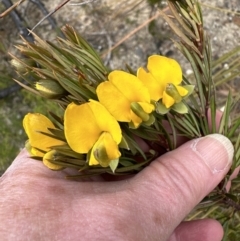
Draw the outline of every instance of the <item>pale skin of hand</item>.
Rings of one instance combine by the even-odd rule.
[[[0,229],[0,236],[2,241],[43,240],[59,241],[76,240],[121,240],[126,241],[130,240],[177,241],[221,241],[223,234],[223,229],[217,221],[208,219],[189,222],[181,222],[186,216],[221,180],[229,170],[231,163],[231,153],[226,151],[223,144],[211,138],[203,138],[199,145],[203,145],[204,152],[201,156],[194,150],[192,141],[186,143],[174,151],[168,153],[157,159],[148,167],[134,177],[120,181],[105,182],[101,177],[93,180],[75,181],[64,179],[70,170],[54,172],[46,168],[42,163],[30,158],[25,150],[21,152],[11,166],[0,179],[0,218],[1,222]],[[213,173],[204,160],[207,155],[211,156],[214,148],[221,162],[218,173]]]

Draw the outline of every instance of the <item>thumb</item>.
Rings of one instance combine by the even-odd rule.
[[[163,241],[167,238],[194,207],[210,192],[217,186],[227,173],[231,165],[233,156],[233,147],[230,141],[225,137],[219,134],[214,134],[190,141],[186,143],[177,149],[166,154],[158,158],[134,178],[137,195],[142,197],[138,202],[138,207],[142,207],[146,206],[148,209],[147,216],[145,211],[144,218],[139,217],[139,220],[144,220],[148,226],[152,226],[149,231],[156,235],[156,239],[161,236]],[[139,215],[144,212],[139,210]]]

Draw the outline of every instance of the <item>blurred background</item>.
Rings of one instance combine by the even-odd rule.
[[[158,13],[159,8],[167,12],[166,1],[156,0],[102,0],[88,1],[83,5],[77,5],[85,1],[71,1],[61,8],[57,9],[65,0],[26,0],[9,14],[0,19],[0,174],[2,174],[14,159],[18,152],[23,148],[27,138],[22,127],[22,118],[29,112],[37,112],[45,114],[50,110],[58,108],[52,102],[48,102],[21,89],[13,80],[18,77],[10,63],[11,58],[8,53],[19,55],[15,46],[21,43],[20,34],[29,41],[33,41],[32,36],[27,34],[27,29],[31,29],[45,16],[53,10],[57,10],[51,17],[42,22],[34,31],[37,35],[46,40],[55,41],[56,37],[61,35],[61,27],[67,24],[72,26],[99,51],[106,65],[113,69],[123,69],[127,63],[135,70],[140,66],[145,64],[149,55],[160,54],[177,59],[181,64],[186,75],[191,74],[191,70],[188,64],[175,48],[171,38],[176,39],[165,22],[160,17]],[[204,18],[204,26],[210,36],[212,43],[213,58],[216,59],[240,45],[240,0],[213,0],[211,1],[201,1]],[[237,91],[238,78],[235,81],[219,90],[220,94],[225,98],[228,90]],[[0,13],[18,1],[0,0]],[[223,62],[221,68],[229,68],[228,62]]]

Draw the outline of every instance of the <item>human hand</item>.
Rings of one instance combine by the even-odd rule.
[[[80,182],[63,179],[69,170],[58,172],[49,171],[42,163],[29,158],[26,151],[22,151],[0,180],[0,218],[1,222],[0,229],[0,236],[2,241],[35,240],[105,240],[125,240],[191,241],[221,241],[223,234],[223,229],[217,221],[208,219],[188,222],[181,222],[186,216],[208,193],[214,189],[227,173],[231,165],[233,154],[233,147],[228,139],[218,134],[215,134],[187,142],[178,148],[158,158],[141,172],[135,176],[126,180],[105,183],[103,179],[87,180]]]

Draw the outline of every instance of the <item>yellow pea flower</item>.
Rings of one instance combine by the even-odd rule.
[[[121,128],[116,120],[101,103],[90,99],[90,102],[79,105],[72,103],[67,106],[64,116],[64,120],[65,134],[67,141],[72,150],[80,154],[89,153],[89,165],[97,165],[99,164],[104,167],[111,165],[111,161],[116,161],[121,155],[117,145],[121,142],[122,137]]]
[[[152,100],[156,101],[162,100],[162,104],[167,108],[169,108],[175,104],[181,103],[183,97],[189,95],[189,90],[192,91],[194,87],[186,86],[180,86],[182,79],[182,71],[180,65],[173,59],[158,55],[153,55],[148,58],[148,62],[147,67],[148,71],[146,71],[141,67],[138,69],[137,76],[148,89]]]
[[[153,111],[155,107],[150,102],[150,95],[148,90],[140,80],[135,76],[129,73],[123,71],[115,70],[110,73],[108,77],[108,81],[103,82],[99,84],[96,90],[97,95],[99,100],[106,108],[118,121],[123,122],[128,122],[132,123],[134,128],[137,128],[143,121],[147,122],[152,118],[149,114]]]
[[[27,135],[29,139],[27,143],[27,149],[29,150],[30,154],[34,156],[43,157],[46,152],[50,151],[52,146],[56,146],[64,144],[64,142],[60,140],[50,137],[39,132],[42,132],[50,134],[52,133],[48,130],[48,128],[55,129],[55,127],[53,123],[45,116],[39,113],[29,113],[24,117],[23,122],[23,126]]]

